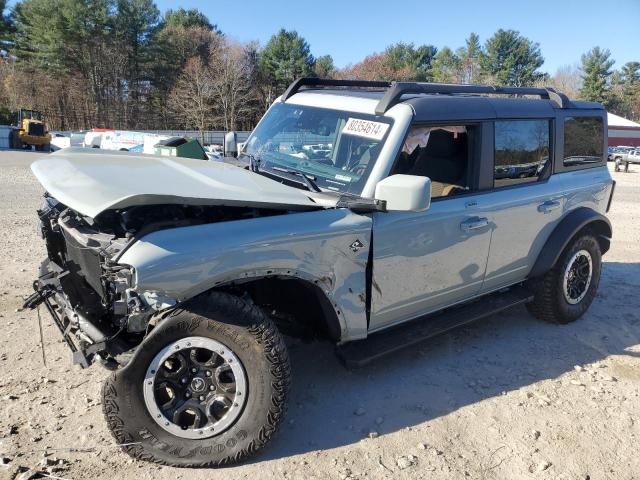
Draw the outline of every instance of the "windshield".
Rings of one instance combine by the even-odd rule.
[[[31,110],[22,110],[22,118],[27,119],[31,119],[35,120],[42,121],[42,115],[40,112]]]
[[[261,171],[275,173],[284,169],[298,171],[312,178],[316,185],[321,189],[356,194],[360,193],[375,162],[391,125],[391,121],[374,116],[320,108],[280,103],[271,108],[251,135],[243,149],[242,155],[251,156],[258,162]]]

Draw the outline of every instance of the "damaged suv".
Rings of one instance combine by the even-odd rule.
[[[606,167],[606,113],[600,104],[573,101],[552,89],[300,79],[275,101],[234,159],[218,162],[65,149],[33,163],[32,170],[46,191],[44,204],[38,212],[48,254],[25,307],[46,306],[78,363],[84,368],[97,361],[114,371],[103,387],[103,410],[116,441],[133,457],[175,466],[215,466],[240,461],[266,445],[284,416],[291,371],[283,335],[329,339],[347,365],[357,366],[451,328],[522,303],[540,320],[568,323],[582,316],[596,295],[601,271],[601,255],[608,250],[612,231],[606,216],[615,186]],[[225,149],[234,152],[233,134]]]

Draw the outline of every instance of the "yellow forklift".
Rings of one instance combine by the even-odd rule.
[[[10,133],[10,144],[12,149],[29,149],[33,146],[36,151],[50,151],[51,134],[46,129],[42,113],[34,110],[21,109],[16,114],[17,120],[14,126],[15,127]]]

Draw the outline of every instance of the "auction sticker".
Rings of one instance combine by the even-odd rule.
[[[348,134],[362,137],[375,140],[382,140],[390,124],[353,118],[349,118],[343,130],[342,134]]]

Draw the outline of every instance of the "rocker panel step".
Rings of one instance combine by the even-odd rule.
[[[529,302],[533,299],[533,294],[526,288],[522,286],[515,286],[506,291],[490,294],[470,303],[448,309],[442,312],[426,315],[394,327],[370,335],[367,339],[351,342],[336,348],[336,352],[341,361],[349,368],[358,368],[384,356],[395,352],[403,348],[417,344],[425,340],[459,326],[473,322],[518,305]]]

